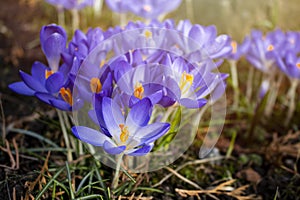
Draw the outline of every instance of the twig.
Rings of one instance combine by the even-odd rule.
[[[13,200],[17,200],[16,195],[16,189],[17,188],[13,187]]]
[[[0,167],[3,167],[8,168],[13,170],[16,169],[16,163],[14,158],[10,149],[9,143],[6,139],[5,141],[6,145],[6,148],[4,148],[0,146],[0,149],[5,152],[7,153],[10,158],[11,163],[11,167],[6,166],[4,165],[0,165]]]
[[[14,137],[12,140],[14,148],[15,148],[16,160],[16,169],[15,167],[16,170],[19,169],[19,151],[18,146],[16,142],[16,140]]]
[[[215,157],[209,158],[198,160],[191,161],[184,164],[176,168],[174,171],[176,171],[176,172],[182,169],[187,166],[191,165],[204,164],[204,163],[220,160],[225,158],[222,156],[219,157]],[[163,183],[173,175],[173,173],[171,173],[169,174],[162,179],[161,181],[151,187],[157,187],[161,185]]]
[[[2,123],[2,140],[5,141],[6,135],[6,124],[4,111],[2,103],[2,95],[0,92],[0,107],[1,111]]]
[[[201,189],[201,187],[195,183],[188,179],[184,177],[180,174],[174,170],[169,167],[165,167],[165,169],[166,169],[182,180],[187,183],[198,189]]]

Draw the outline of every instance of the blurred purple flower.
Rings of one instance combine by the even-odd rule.
[[[135,13],[134,14],[147,19],[157,19],[160,15],[165,14],[174,10],[180,5],[181,1],[182,0],[171,0],[173,1],[167,0],[125,0],[127,1],[121,0],[106,0],[106,3],[111,10],[121,13],[131,11],[129,12]]]
[[[297,57],[297,52],[293,51],[288,51],[285,56],[286,57],[282,58],[279,56],[277,56],[277,64],[280,70],[284,72],[288,77],[293,78],[300,79],[300,58],[298,55]]]
[[[276,54],[281,51],[284,47],[285,41],[285,36],[283,32],[278,29],[276,31],[270,32],[265,36],[263,36],[262,32],[257,30],[253,30],[251,34],[251,44],[248,52],[246,56],[247,60],[255,67],[260,70],[267,73],[270,72],[270,69],[273,68],[276,60]]]
[[[47,0],[45,1],[52,5],[64,8],[69,10],[74,9],[79,10],[84,8],[85,7],[89,6],[93,6],[95,2],[94,0]]]
[[[107,133],[105,134],[97,130],[82,126],[76,126],[72,128],[72,131],[75,136],[84,142],[97,146],[101,146],[109,154],[119,154],[123,153],[132,156],[142,156],[150,152],[154,145],[154,141],[164,135],[170,129],[170,124],[166,123],[158,123],[148,124],[152,113],[152,106],[151,101],[147,98],[143,99],[133,106],[126,117],[123,114],[119,106],[111,99],[105,96],[102,101],[101,109],[96,112],[102,112],[103,120],[99,120],[99,124],[104,123],[104,125],[107,129]]]
[[[231,43],[232,49],[231,53],[227,56],[227,59],[233,60],[237,61],[238,60],[247,53],[249,48],[251,44],[251,39],[249,37],[245,37],[244,41],[240,44],[239,45],[236,41],[232,41]]]
[[[178,45],[184,47],[181,49],[188,49],[192,51],[188,53],[193,53],[197,50],[199,54],[195,54],[194,58],[188,59],[191,61],[197,61],[197,57],[201,59],[208,56],[212,59],[220,59],[224,58],[232,52],[231,41],[229,36],[224,34],[217,36],[217,31],[215,26],[209,26],[205,27],[197,24],[193,25],[189,20],[180,21],[176,29],[182,33],[186,37],[176,41]],[[208,55],[202,55],[206,53]]]
[[[129,11],[130,4],[128,0],[105,0],[106,4],[112,11],[120,13],[124,13]]]

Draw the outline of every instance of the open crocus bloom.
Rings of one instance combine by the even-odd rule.
[[[157,122],[158,123],[148,124],[152,111],[152,106],[151,102],[148,98],[144,98],[133,106],[126,117],[124,115],[118,104],[112,99],[105,96],[102,101],[101,109],[96,109],[96,112],[102,112],[103,119],[98,119],[100,126],[103,122],[108,132],[105,134],[97,130],[82,126],[76,126],[72,128],[72,131],[76,137],[85,142],[97,146],[101,146],[109,154],[119,154],[123,153],[127,155],[136,156],[141,156],[150,152],[154,144],[154,141],[164,135],[170,129],[170,124]]]

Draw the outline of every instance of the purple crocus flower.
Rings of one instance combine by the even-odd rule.
[[[209,26],[205,27],[198,24],[194,25],[188,20],[183,20],[185,21],[180,21],[176,29],[182,33],[186,37],[178,40],[176,40],[178,45],[183,48],[190,51],[185,53],[191,53],[196,55],[188,59],[191,61],[200,61],[196,59],[203,59],[203,56],[208,56],[212,59],[220,59],[224,58],[232,52],[231,41],[229,36],[224,34],[217,36],[217,31],[215,26]],[[197,49],[198,53],[194,53]],[[203,55],[203,51],[206,55]]]
[[[263,36],[262,32],[257,30],[253,30],[251,34],[251,44],[248,52],[246,56],[247,59],[253,66],[262,71],[268,73],[272,67],[274,67],[276,55],[280,50],[280,49],[284,48],[285,41],[285,37],[281,30],[277,30],[269,33],[265,36]]]
[[[49,67],[39,62],[35,62],[32,66],[31,75],[24,72],[20,71],[20,75],[23,81],[14,83],[8,86],[10,89],[20,94],[32,96],[34,95],[42,101],[53,106],[58,108],[62,110],[71,110],[71,108],[76,102],[76,104],[80,101],[73,101],[72,96],[72,92],[73,86],[69,79],[70,66],[66,64],[59,65],[61,54],[65,51],[66,41],[66,34],[63,28],[59,26],[52,24],[53,25],[43,26],[40,32],[40,37],[42,49],[48,61]]]
[[[240,44],[239,44],[235,41],[231,41],[232,50],[230,54],[227,57],[227,59],[232,60],[238,61],[236,60],[238,60],[247,53],[249,48],[250,48],[251,43],[251,39],[249,37],[245,37],[244,41]]]
[[[42,50],[44,53],[47,59],[49,66],[53,72],[54,72],[58,71],[59,63],[61,58],[61,54],[65,51],[66,47],[67,37],[65,30],[60,26],[53,24],[45,26],[44,25],[41,29],[40,34],[40,41]]]
[[[144,18],[149,19],[157,19],[160,15],[165,14],[174,10],[180,5],[181,1],[182,0],[175,0],[169,1],[171,0],[137,0],[139,1],[133,0],[127,0],[127,2],[129,6],[129,10],[133,13]]]
[[[120,13],[124,13],[129,11],[129,5],[130,7],[129,1],[125,0],[127,1],[121,0],[105,0],[106,4],[112,11]]]
[[[74,9],[79,10],[84,8],[85,7],[89,6],[93,6],[93,5],[95,1],[93,0],[46,0],[46,2],[55,6],[61,7],[69,10]]]
[[[168,96],[175,99],[178,103],[188,108],[199,108],[203,106],[207,103],[206,97],[211,93],[211,102],[216,101],[224,92],[225,88],[225,84],[223,81],[227,78],[227,74],[218,74],[210,72],[211,66],[214,63],[208,62],[203,62],[200,67],[198,64],[193,64],[188,62],[181,57],[173,56],[169,54],[165,54],[160,63],[166,67],[164,73],[165,78],[163,83],[164,87],[168,89]]]
[[[297,52],[293,51],[288,51],[285,56],[286,57],[282,58],[279,56],[277,56],[277,64],[280,70],[284,72],[288,77],[293,78],[300,79],[300,57],[297,56]]]
[[[104,96],[101,107],[102,107],[103,122],[99,120],[99,124],[104,122],[108,132],[107,135],[97,130],[82,126],[76,126],[72,128],[72,131],[75,136],[84,142],[97,146],[101,146],[109,154],[121,154],[121,153],[132,156],[142,156],[150,152],[154,145],[154,141],[167,133],[171,125],[167,123],[158,123],[148,124],[152,113],[152,106],[151,101],[147,98],[143,99],[133,106],[126,117],[123,114],[119,106],[114,101],[114,100]]]

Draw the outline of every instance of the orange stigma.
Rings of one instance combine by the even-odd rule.
[[[123,143],[127,141],[129,137],[129,134],[128,127],[123,124],[119,124],[119,127],[121,131],[120,138],[121,142]]]
[[[143,98],[144,90],[144,89],[141,83],[138,82],[135,86],[134,91],[134,96],[137,98],[142,99]]]
[[[300,68],[300,63],[298,63],[300,62],[296,63],[296,66],[299,70]]]
[[[237,51],[237,42],[233,41],[231,43],[232,48],[232,52],[234,55]]]
[[[70,89],[68,87],[67,89],[63,87],[61,88],[59,93],[60,93],[64,101],[68,103],[68,104],[72,106],[73,104],[72,94]]]
[[[46,70],[45,73],[45,78],[48,79],[53,73],[54,75],[54,71],[50,70]]]
[[[274,50],[274,46],[270,44],[269,46],[268,44],[267,51],[273,51]]]
[[[90,88],[93,93],[99,93],[102,89],[102,85],[99,79],[100,78],[92,78],[90,81]]]

